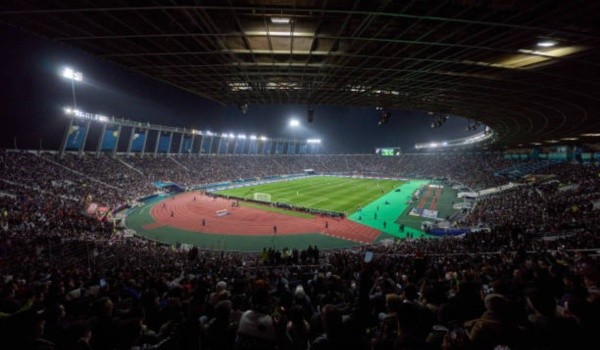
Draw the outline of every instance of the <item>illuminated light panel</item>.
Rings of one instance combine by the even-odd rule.
[[[581,134],[581,136],[586,137],[600,137],[600,133],[583,133],[585,134]]]
[[[307,141],[305,141],[309,144],[320,144],[321,142],[321,140],[319,139],[307,139]]]
[[[287,17],[270,17],[271,23],[278,24],[289,24],[291,20]]]
[[[262,31],[247,31],[244,33],[248,36],[265,36],[270,35],[268,36],[295,37],[306,37],[311,38],[315,36],[315,32],[301,32],[293,31],[295,32],[287,31],[264,31],[260,30]]]
[[[494,62],[479,62],[483,65],[488,65],[496,67],[508,68],[512,69],[523,68],[530,66],[556,58],[564,57],[585,50],[585,46],[564,46],[566,47],[544,48],[538,50],[522,49],[518,50],[519,54],[514,54]]]
[[[243,91],[252,90],[252,86],[245,82],[232,82],[234,83],[229,83],[228,85],[231,91]]]
[[[542,47],[546,48],[556,46],[557,44],[557,42],[556,41],[547,39],[548,40],[543,40],[538,42],[537,45],[538,47]]]
[[[562,138],[559,140],[570,141],[575,141],[579,139],[576,137],[564,137],[566,138]]]

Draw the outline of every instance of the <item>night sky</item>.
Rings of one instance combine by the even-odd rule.
[[[73,105],[70,82],[58,75],[64,66],[69,66],[84,73],[84,83],[76,85],[77,107],[83,111],[150,123],[214,131],[252,134],[293,138],[322,138],[324,151],[328,153],[372,153],[376,147],[401,147],[404,153],[413,151],[414,143],[436,141],[466,136],[467,120],[453,117],[440,129],[430,129],[433,118],[424,112],[404,110],[393,110],[390,122],[382,126],[377,126],[377,113],[373,107],[316,106],[313,124],[306,124],[306,105],[251,105],[247,114],[242,114],[236,106],[225,106],[127,70],[80,50],[23,32],[17,29],[0,24],[0,46],[2,50],[0,69],[0,148],[13,148],[15,137],[18,149],[39,149],[41,140],[43,149],[57,149],[67,124],[62,107]],[[301,127],[294,132],[287,124],[292,117],[301,121]]]

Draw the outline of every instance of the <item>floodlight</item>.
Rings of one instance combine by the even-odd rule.
[[[552,47],[558,44],[557,43],[557,42],[553,40],[546,39],[546,40],[539,41],[537,44],[537,46],[546,48],[548,47]]]
[[[438,147],[438,144],[436,143],[431,143],[430,146],[430,148],[434,148]]]
[[[73,109],[69,108],[70,107],[66,107],[62,110],[64,110],[65,114],[69,115],[73,113]]]
[[[96,115],[96,119],[101,122],[106,122],[108,121],[108,117],[107,117],[103,115]]]
[[[442,146],[443,145],[444,146],[448,146],[448,142],[443,142]]]
[[[81,72],[74,71],[72,68],[66,67],[63,70],[61,75],[65,78],[76,81],[80,81],[79,82],[83,80],[83,76]]]
[[[255,135],[250,135],[250,139],[252,140],[256,140],[257,138],[257,136]]]
[[[300,125],[300,122],[296,119],[291,119],[289,123],[290,126],[292,127],[296,127]]]
[[[272,24],[289,24],[290,20],[290,18],[284,17],[271,17],[270,19]]]
[[[242,139],[246,139],[246,135],[242,134],[238,134],[237,137],[237,138]]]
[[[235,138],[235,134],[231,133],[227,136],[229,136],[229,138]]]
[[[261,136],[260,139],[262,141],[266,141],[269,139],[265,136]]]
[[[307,141],[305,141],[309,144],[320,144],[321,142],[321,140],[319,139],[307,139]]]

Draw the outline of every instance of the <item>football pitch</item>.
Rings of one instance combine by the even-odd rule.
[[[321,176],[317,176],[291,180],[225,190],[215,192],[216,194],[254,200],[254,193],[265,193],[271,195],[271,202],[276,202],[288,204],[299,207],[338,212],[348,215],[356,211],[358,206],[363,207],[396,188],[402,185],[404,181],[399,180],[337,177]]]

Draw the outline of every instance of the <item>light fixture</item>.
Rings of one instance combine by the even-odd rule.
[[[435,121],[434,120],[431,124],[431,128],[438,128],[442,126],[449,118],[449,117],[450,116],[446,115],[438,117]],[[469,128],[466,129],[469,130]]]
[[[300,125],[300,122],[296,119],[292,119],[289,121],[289,125],[292,127],[296,127]]]
[[[380,112],[378,118],[378,125],[383,125],[388,123],[391,116],[391,112],[388,110],[384,109],[380,109]]]
[[[290,22],[290,18],[286,17],[271,17],[270,19],[272,24],[289,24]]]
[[[248,103],[245,102],[241,104],[240,103],[239,108],[242,113],[243,114],[247,114],[249,107]]]
[[[75,71],[71,68],[67,67],[65,67],[62,72],[61,75],[65,78],[76,81],[80,82],[83,80],[83,76],[81,72]]]
[[[548,47],[552,47],[558,44],[557,43],[557,42],[553,40],[547,39],[546,39],[539,41],[537,44],[538,47],[542,47],[546,48]]]

